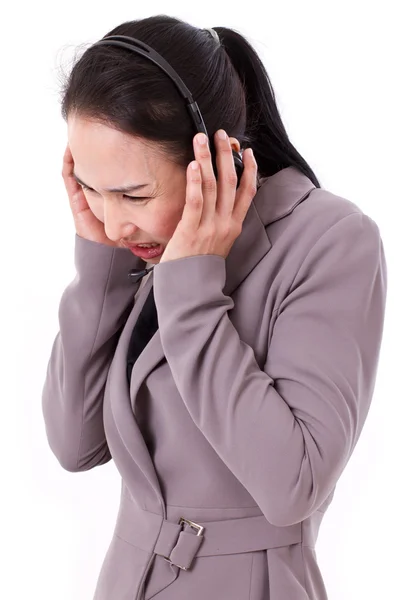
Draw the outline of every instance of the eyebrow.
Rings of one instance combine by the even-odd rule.
[[[103,191],[110,192],[123,193],[127,192],[136,191],[150,185],[149,183],[145,183],[143,184],[129,184],[125,186],[112,188],[105,188],[105,190]],[[72,174],[74,178],[79,184],[84,186],[87,187],[92,190],[94,188],[92,188],[86,184],[79,178],[75,172],[72,173]]]

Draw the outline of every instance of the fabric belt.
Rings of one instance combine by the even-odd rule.
[[[299,523],[290,526],[278,527],[269,523],[263,515],[215,521],[194,522],[183,515],[176,523],[165,519],[160,515],[144,510],[123,495],[115,530],[116,535],[135,546],[150,553],[154,552],[185,571],[189,569],[195,557],[242,553],[285,546],[300,543],[313,547],[314,541],[311,529]]]

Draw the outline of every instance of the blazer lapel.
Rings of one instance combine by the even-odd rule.
[[[307,177],[292,167],[287,167],[263,182],[251,204],[245,218],[240,236],[236,239],[226,260],[226,282],[223,290],[225,295],[231,295],[240,284],[269,251],[271,244],[265,226],[289,214],[315,187]],[[141,386],[145,380],[161,361],[166,360],[158,329],[135,362],[132,371],[130,390],[128,388],[126,369],[127,354],[131,333],[153,284],[154,271],[152,271],[142,288],[121,335],[110,374],[111,406],[120,401],[125,408],[119,407],[112,411],[115,421],[117,411],[123,421],[117,423],[118,434],[124,437],[124,444],[140,469],[161,499],[161,494],[159,484],[152,460],[135,419],[135,400]],[[125,396],[124,400],[117,400],[118,395]],[[132,478],[126,472],[127,479]],[[128,396],[130,402],[125,402]],[[134,489],[139,489],[135,484]]]
[[[225,295],[231,295],[248,275],[270,250],[271,244],[266,229],[266,225],[290,213],[311,191],[315,187],[310,180],[292,167],[288,167],[269,178],[262,184],[252,202],[244,220],[241,234],[235,241],[225,262],[226,266],[226,281],[223,291]],[[130,392],[134,408],[134,401],[140,387],[149,374],[165,357],[158,329],[137,360],[133,368]],[[152,271],[142,290],[139,310],[134,309],[128,322],[127,329],[131,332],[140,311],[153,284],[154,271]],[[121,349],[125,357],[128,350],[129,334],[121,342]]]
[[[250,272],[269,250],[271,245],[262,223],[253,204],[252,203],[246,216],[241,235],[236,239],[226,260],[226,283],[224,287],[224,294],[229,295],[233,292]],[[130,390],[133,412],[135,411],[135,399],[142,384],[147,377],[165,357],[158,329],[137,359],[133,367]],[[153,285],[154,271],[152,271],[142,289],[141,296],[142,301],[140,305],[142,307]],[[140,311],[140,307],[138,311],[133,311],[125,329],[131,333]],[[120,348],[123,354],[127,355],[130,336],[126,335],[120,341]]]

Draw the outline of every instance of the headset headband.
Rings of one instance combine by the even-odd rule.
[[[197,131],[205,134],[210,141],[210,139],[204,121],[196,101],[194,101],[191,93],[180,77],[170,64],[157,52],[147,44],[133,37],[121,35],[107,36],[94,43],[92,47],[97,45],[108,44],[118,46],[127,49],[143,56],[149,59],[166,73],[175,84],[183,98],[185,99],[187,109]],[[244,169],[241,154],[232,149],[235,168],[237,175],[237,188]],[[212,151],[212,160],[215,176],[217,177],[217,170],[215,152]]]

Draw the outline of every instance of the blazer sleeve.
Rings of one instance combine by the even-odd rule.
[[[234,305],[232,298],[223,294],[226,277],[224,258],[216,255],[202,255],[182,258],[156,265],[154,271],[154,290],[162,344],[180,394],[193,420],[220,457],[253,497],[269,521],[280,527],[303,521],[319,507],[330,494],[350,457],[363,427],[373,394],[383,330],[387,282],[386,263],[378,225],[364,213],[352,213],[334,224],[321,236],[305,257],[288,293],[278,309],[265,365],[261,369],[250,346],[243,342],[227,314]]]
[[[108,372],[121,331],[134,304],[134,296],[141,283],[133,284],[128,275],[130,268],[145,268],[145,263],[125,248],[117,248],[85,239],[75,234],[75,256],[76,276],[63,292],[58,310],[59,328],[52,347],[42,394],[42,409],[49,446],[63,468],[72,472],[83,471],[108,462],[111,458],[105,435],[103,421],[103,396]]]

